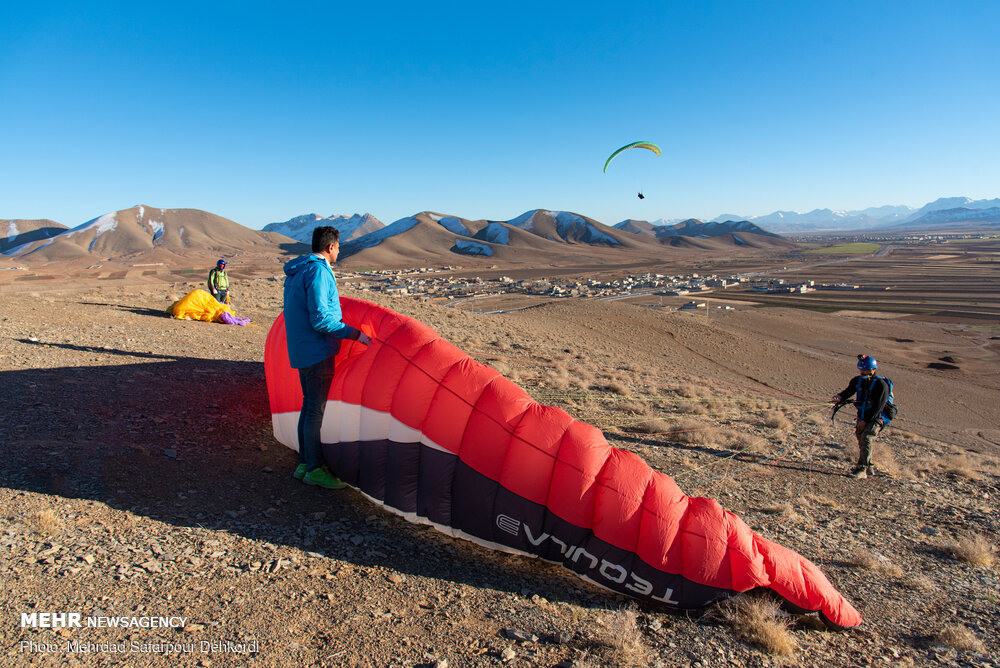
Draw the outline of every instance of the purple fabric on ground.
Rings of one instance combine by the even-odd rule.
[[[244,326],[249,325],[250,319],[246,317],[234,316],[228,312],[224,312],[220,315],[220,319],[224,324]]]

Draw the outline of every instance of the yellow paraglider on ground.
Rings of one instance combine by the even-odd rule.
[[[250,323],[249,318],[236,316],[228,305],[218,302],[211,294],[204,290],[196,289],[171,305],[166,311],[175,319],[198,320],[208,322],[217,322],[244,326]]]

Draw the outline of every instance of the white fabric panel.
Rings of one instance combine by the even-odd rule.
[[[299,412],[272,413],[272,422],[275,438],[284,445],[297,452],[298,446],[297,427]]]
[[[340,438],[342,402],[338,401],[327,401],[325,407],[320,437],[322,442],[334,443],[345,439]]]
[[[419,443],[442,452],[450,452],[425,436],[418,430],[410,427],[394,418],[391,414],[340,401],[327,401],[321,432],[321,440],[325,443],[352,442],[363,440],[378,440],[387,439],[399,443]],[[298,452],[297,428],[299,412],[272,414],[272,423],[276,441]]]
[[[361,406],[359,414],[360,416],[360,441],[368,441],[383,440],[389,437],[390,429],[390,422],[395,421],[388,412],[383,412]]]

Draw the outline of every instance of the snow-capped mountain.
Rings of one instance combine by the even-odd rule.
[[[828,208],[816,209],[808,212],[778,211],[763,216],[741,216],[729,214],[720,215],[709,221],[720,223],[739,220],[748,220],[773,232],[782,233],[835,231],[868,231],[918,220],[935,211],[954,210],[984,210],[1000,206],[1000,199],[973,200],[967,197],[945,197],[931,202],[918,209],[901,205],[886,205],[857,210],[833,210]],[[952,215],[968,215],[957,212]],[[967,220],[977,220],[976,216]]]
[[[307,244],[311,243],[313,231],[318,226],[333,226],[339,230],[341,243],[384,228],[384,224],[368,212],[362,215],[354,214],[350,216],[336,215],[325,217],[313,213],[295,217],[287,221],[267,224],[262,231],[275,232]]]

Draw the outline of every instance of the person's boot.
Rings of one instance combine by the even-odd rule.
[[[866,469],[866,473],[868,477],[874,477],[875,475],[875,469],[873,465],[868,465]]]
[[[307,472],[307,465],[304,463],[299,463],[295,470],[293,474],[293,478],[297,480],[302,480]]]
[[[307,472],[302,479],[305,484],[323,487],[326,489],[342,489],[348,485],[332,474],[326,466],[321,466],[317,468]]]
[[[857,465],[853,467],[848,475],[853,478],[861,479],[865,478],[869,475],[865,466]]]

